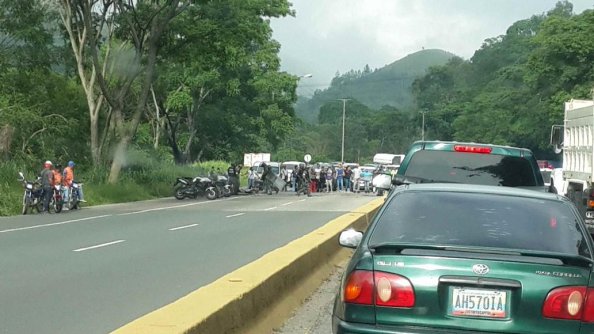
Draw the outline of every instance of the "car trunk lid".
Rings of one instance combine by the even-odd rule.
[[[415,295],[415,305],[411,308],[376,307],[376,320],[378,325],[411,326],[432,326],[462,330],[480,330],[507,333],[579,333],[581,324],[580,320],[569,320],[549,319],[542,316],[543,305],[550,291],[561,286],[588,286],[590,271],[587,262],[579,259],[549,257],[501,254],[473,254],[472,259],[464,252],[422,249],[404,249],[393,253],[376,252],[374,256],[374,271],[391,273],[407,278],[413,286]]]

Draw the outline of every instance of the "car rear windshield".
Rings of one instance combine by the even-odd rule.
[[[484,154],[428,150],[422,150],[417,152],[412,156],[405,173],[406,176],[430,180],[434,182],[445,182],[508,186],[512,187],[533,186],[540,186],[544,185],[536,178],[535,169],[527,158],[492,154]]]
[[[550,252],[573,255],[585,255],[589,254],[585,237],[579,228],[578,220],[569,203],[559,201],[513,196],[476,193],[450,192],[407,191],[396,195],[390,200],[376,222],[369,241],[370,245],[386,243],[409,243],[430,245],[491,247],[501,249],[508,249]]]

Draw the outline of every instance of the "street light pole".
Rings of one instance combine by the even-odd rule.
[[[420,113],[422,113],[422,139],[424,142],[425,138],[424,132],[425,128],[425,112],[424,110]]]
[[[344,98],[342,99],[337,99],[343,102],[342,124],[342,137],[341,156],[341,163],[344,163],[344,146],[345,126],[345,119],[346,105],[346,101],[351,100],[349,99]]]

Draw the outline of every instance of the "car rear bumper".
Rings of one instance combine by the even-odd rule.
[[[441,329],[424,327],[400,326],[382,326],[358,323],[352,323],[346,322],[336,317],[333,317],[332,326],[333,334],[494,334],[491,332],[458,330],[452,329]]]

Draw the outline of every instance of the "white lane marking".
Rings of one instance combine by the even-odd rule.
[[[299,200],[299,202],[307,201],[305,200],[307,199],[303,199]]]
[[[114,241],[97,245],[73,250],[74,252],[78,252],[83,251],[94,249],[111,245],[117,244],[123,242],[125,242],[125,240],[117,240],[115,241]]]
[[[226,216],[226,218],[230,218],[244,215],[246,213],[236,213],[238,214],[234,214]]]
[[[281,206],[285,206],[295,203],[292,201],[290,202],[286,202],[288,203],[281,204]]]
[[[198,226],[198,224],[192,224],[190,225],[183,226],[172,228],[170,228],[169,231],[173,231],[187,228]]]
[[[165,207],[155,208],[137,211],[126,213],[118,214],[118,216],[121,216],[130,215],[149,212],[165,210],[178,208],[190,206],[199,205],[216,202],[218,201],[205,201],[203,202],[192,203]],[[237,197],[235,198],[231,198],[218,200],[219,202],[225,200],[232,200],[237,199]]]
[[[264,211],[267,211],[276,209],[277,207],[276,206],[274,207],[264,209]]]
[[[72,223],[82,221],[107,217],[111,216],[113,215],[107,214],[109,215],[104,215],[75,219],[66,221],[47,224],[24,227],[5,230],[1,230],[0,233],[4,233],[17,231],[28,230],[37,228],[54,226]]]

